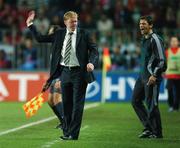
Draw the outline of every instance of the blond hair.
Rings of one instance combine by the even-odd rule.
[[[76,12],[72,11],[69,11],[65,13],[64,16],[64,21],[68,20],[70,18],[75,17],[73,16],[78,17],[78,14]]]

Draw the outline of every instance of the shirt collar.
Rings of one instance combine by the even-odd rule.
[[[142,37],[142,40],[148,40],[150,37],[151,39],[151,37],[153,33],[153,32],[149,34],[148,35],[145,39],[145,36]]]
[[[66,27],[66,34],[67,36],[70,32]],[[73,34],[77,34],[77,27],[73,32]]]

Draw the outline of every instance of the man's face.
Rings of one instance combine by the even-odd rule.
[[[175,48],[178,47],[178,43],[179,45],[177,37],[172,37],[170,41],[170,44],[171,48]]]
[[[70,18],[64,21],[64,22],[66,26],[69,31],[74,31],[76,28],[78,24],[78,21],[77,16],[74,16]]]
[[[150,32],[152,28],[152,25],[149,25],[147,21],[143,19],[141,19],[139,24],[140,30],[142,35],[148,35]]]

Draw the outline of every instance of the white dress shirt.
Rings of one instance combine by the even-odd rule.
[[[65,38],[63,44],[62,50],[61,52],[62,58],[60,64],[64,66],[68,66],[72,67],[76,66],[80,66],[80,65],[77,58],[76,53],[76,40],[77,34],[77,30],[76,28],[74,32],[73,30],[72,39],[72,46],[70,56],[70,61],[68,65],[65,65],[64,63],[64,59],[66,46],[69,36],[70,31],[67,29],[66,28],[66,33]]]

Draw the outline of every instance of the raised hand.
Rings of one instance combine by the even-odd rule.
[[[33,10],[29,12],[28,17],[26,21],[27,26],[28,28],[31,24],[32,26],[33,21],[35,17],[35,11]]]

